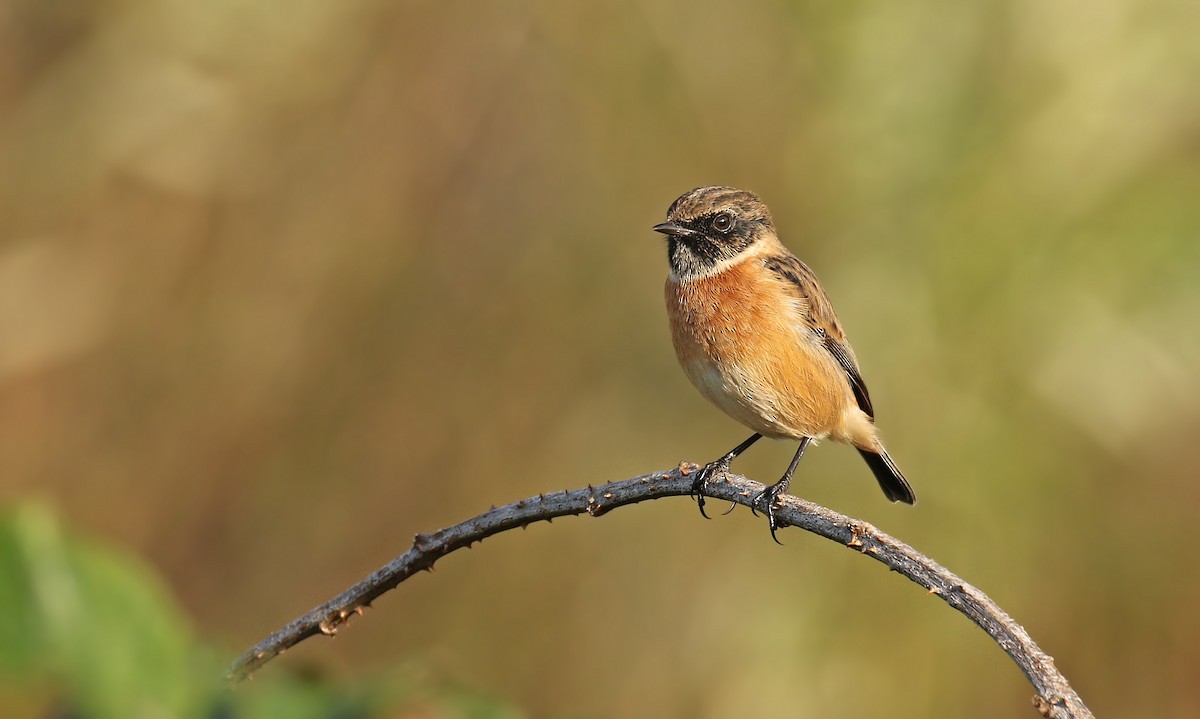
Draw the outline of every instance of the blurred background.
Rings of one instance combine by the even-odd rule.
[[[792,491],[878,525],[975,583],[1027,627],[1099,716],[1195,717],[1200,713],[1200,573],[1196,569],[1200,405],[1200,5],[1180,0],[852,3],[551,2],[308,0],[284,2],[0,2],[0,576],[0,712],[7,716],[1030,717],[1032,690],[1011,660],[964,618],[878,565],[795,529],[771,544],[765,523],[742,509],[706,522],[684,498],[509,533],[451,558],[387,596],[334,641],[308,640],[231,695],[219,685],[224,664],[245,648],[406,549],[413,536],[538,492],[593,484],[718,457],[747,433],[701,398],[676,366],[664,318],[664,241],[650,230],[678,194],[703,183],[752,188],[771,206],[785,243],[820,274],[859,353],[885,439],[921,499],[915,508],[887,504],[856,452],[828,443],[806,457]],[[780,476],[795,446],[769,442],[744,455],[735,469],[766,482]]]

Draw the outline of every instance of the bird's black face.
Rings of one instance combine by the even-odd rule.
[[[752,193],[727,187],[700,187],[678,198],[669,208],[666,221],[652,228],[668,237],[668,256],[673,273],[681,279],[697,278],[716,271],[722,263],[731,260],[753,245],[763,235],[774,231],[773,222],[765,205]]]

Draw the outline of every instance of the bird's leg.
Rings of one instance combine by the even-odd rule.
[[[708,481],[717,475],[727,473],[732,461],[761,438],[762,434],[756,433],[722,457],[704,466],[697,474],[692,484],[692,495],[696,500],[702,516],[709,518],[704,509],[705,499],[702,492]]]
[[[776,537],[777,524],[774,514],[774,507],[778,497],[786,491],[799,462],[807,447],[811,443],[812,439],[808,437],[803,437],[796,453],[782,478],[774,484],[766,488],[755,496],[752,500],[751,505],[752,512],[754,512],[754,507],[760,499],[766,499],[765,512],[769,521],[769,526],[772,538],[778,544],[782,544]]]

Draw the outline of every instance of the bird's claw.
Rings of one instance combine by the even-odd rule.
[[[730,463],[728,459],[722,458],[705,465],[697,474],[691,486],[691,495],[696,501],[703,518],[710,519],[705,510],[705,499],[703,491],[708,482],[714,477],[728,472]]]
[[[778,502],[779,496],[785,489],[778,484],[767,487],[763,490],[754,496],[751,502],[751,511],[757,516],[755,508],[759,501],[765,499],[764,512],[768,519],[769,527],[772,538],[776,543],[782,546],[782,542],[777,539],[776,532],[779,526],[775,516],[775,507]]]

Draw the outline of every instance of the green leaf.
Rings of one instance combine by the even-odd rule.
[[[188,629],[166,592],[147,568],[127,555],[64,534],[50,511],[38,504],[23,504],[0,518],[0,680],[27,681],[33,676],[48,675],[64,694],[54,698],[89,717],[183,716],[187,708],[196,706],[191,669],[192,643]]]
[[[28,502],[0,515],[0,715],[10,716],[16,702],[22,715],[65,715],[90,719],[229,718],[286,717],[298,719],[353,719],[394,716],[400,707],[421,708],[419,715],[450,719],[518,719],[523,716],[495,700],[411,670],[386,672],[383,676],[352,682],[336,682],[319,674],[288,672],[274,666],[262,677],[233,689],[222,678],[229,651],[219,652],[195,642],[179,609],[151,570],[133,556],[63,531],[49,508]]]

